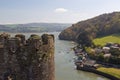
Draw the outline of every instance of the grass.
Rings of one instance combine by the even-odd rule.
[[[116,77],[120,79],[120,69],[113,68],[109,68],[101,67],[97,69],[97,70],[111,75]]]
[[[120,43],[120,34],[115,34],[107,36],[94,39],[93,41],[95,45],[99,45],[104,46],[106,43],[111,42],[116,43]]]

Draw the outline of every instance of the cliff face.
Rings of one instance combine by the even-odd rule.
[[[21,34],[19,34],[14,37],[10,37],[10,35],[4,33],[0,35],[0,80],[54,80],[54,37],[53,35],[43,34],[40,38],[40,36],[34,34],[30,36],[31,37],[27,40],[25,40],[25,36]]]
[[[74,41],[78,39],[79,36],[80,38],[79,34],[80,35],[83,33],[88,33],[85,35],[91,36],[89,37],[93,38],[101,36],[109,35],[115,33],[119,33],[120,31],[120,12],[112,12],[114,13],[105,14],[99,15],[101,16],[94,17],[94,18],[79,22],[75,24],[74,24],[70,27],[64,30],[60,33],[59,38],[63,40],[70,40]]]

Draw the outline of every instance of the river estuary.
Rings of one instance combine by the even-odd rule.
[[[59,33],[57,32],[53,32],[55,33],[51,33],[55,35],[55,79],[58,80],[110,80],[106,78],[99,75],[94,74],[92,73],[81,71],[76,70],[75,67],[73,60],[74,55],[75,56],[72,50],[70,49],[76,45],[72,43],[74,42],[69,41],[65,41],[61,40],[58,39],[58,35]],[[28,38],[32,33],[22,33]],[[34,33],[40,35],[42,34],[40,33]],[[15,35],[15,33],[12,33],[12,35]]]

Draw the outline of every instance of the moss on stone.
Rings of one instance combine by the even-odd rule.
[[[40,39],[40,36],[35,34],[32,34],[29,39]]]

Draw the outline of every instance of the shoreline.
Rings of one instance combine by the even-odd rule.
[[[120,79],[116,77],[111,75],[97,70],[93,68],[83,67],[77,66],[76,69],[79,70],[90,72],[103,76],[111,80],[120,80]]]
[[[79,70],[90,72],[103,76],[111,80],[120,80],[120,78],[110,74],[106,72],[104,72],[97,70],[97,67],[99,67],[94,65],[99,63],[95,60],[88,60],[88,56],[86,56],[86,52],[83,51],[79,49],[74,49],[74,51],[77,57],[78,57],[75,62],[76,67],[77,65],[76,69]],[[104,65],[105,67],[105,64]],[[108,66],[108,65],[107,64],[107,66]],[[109,65],[109,67],[110,67],[110,66]],[[114,66],[114,68],[115,68],[115,67]]]

